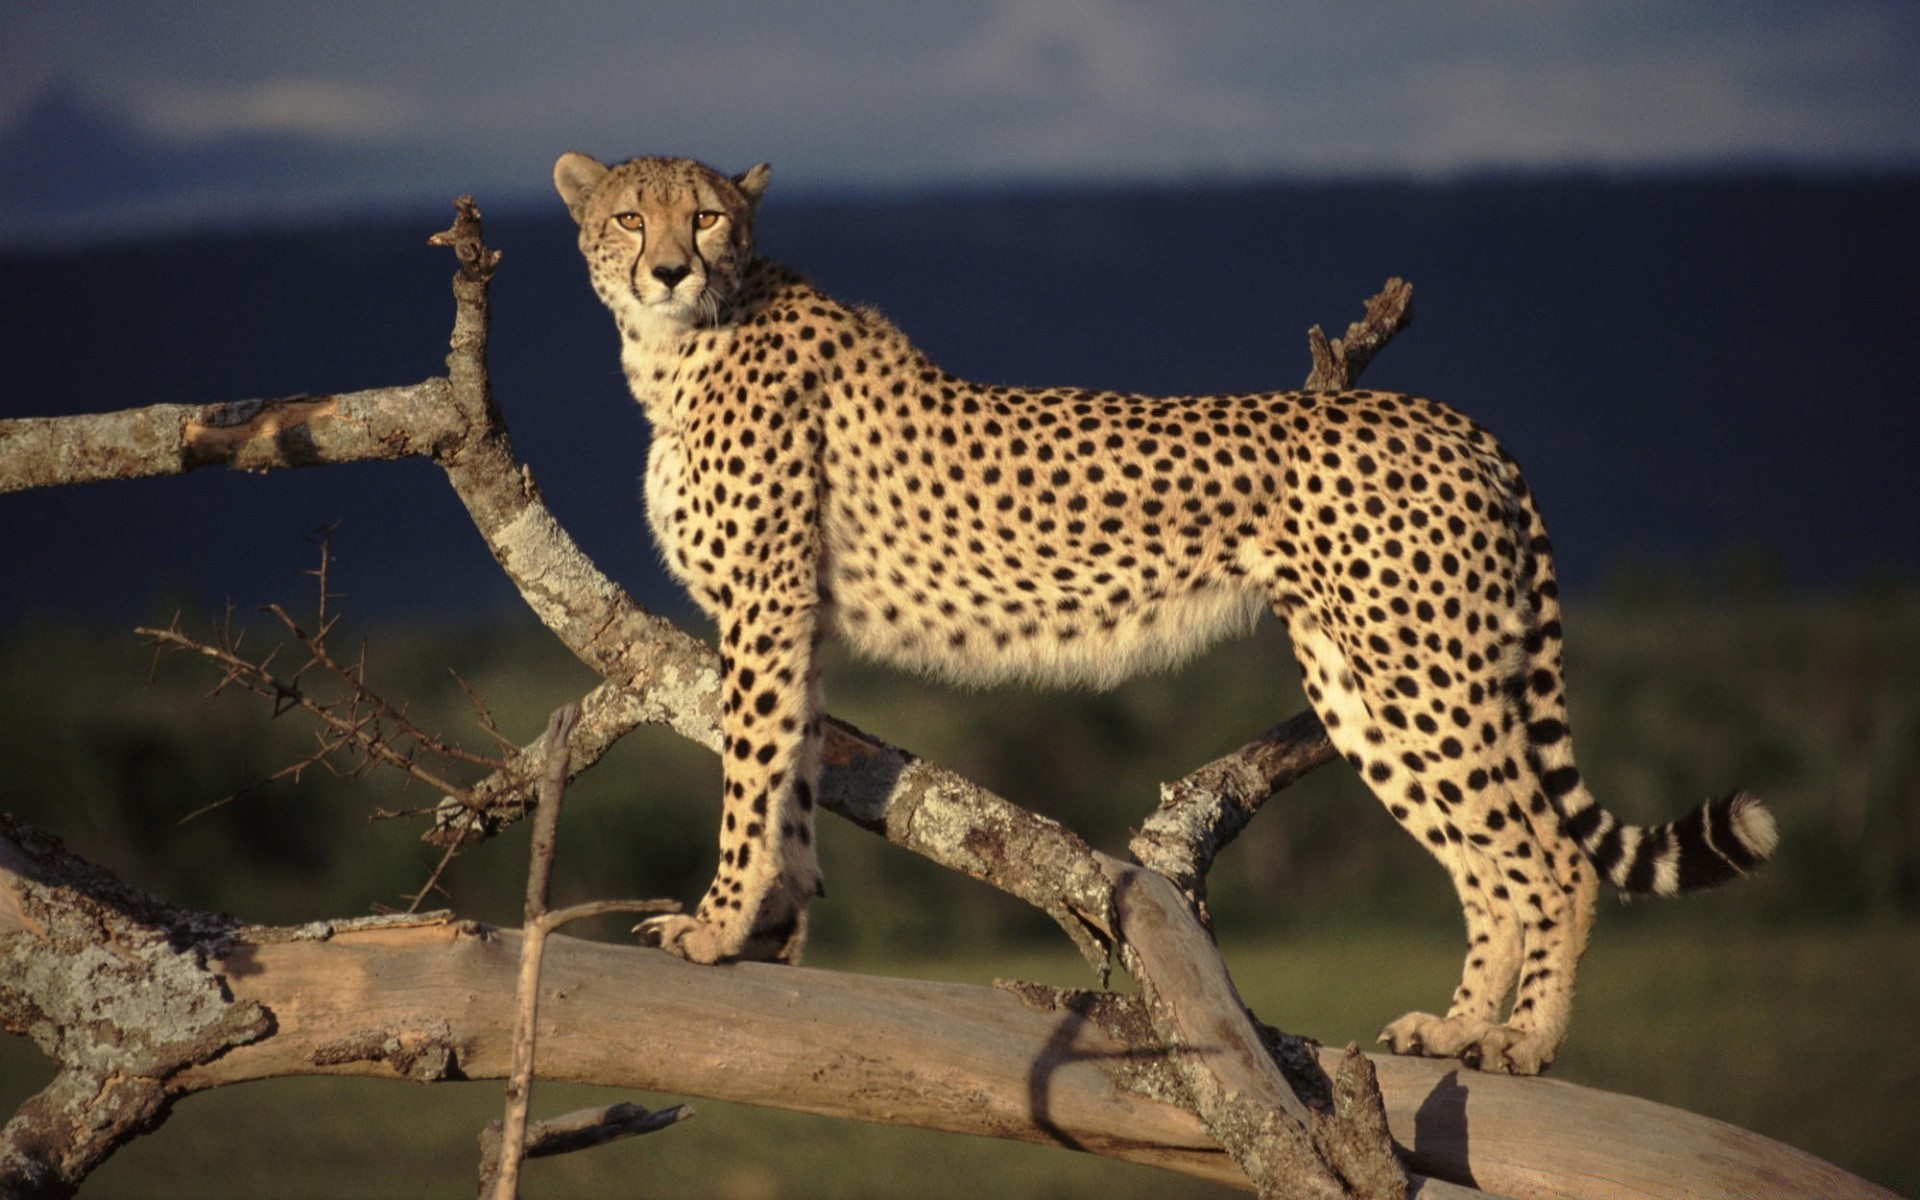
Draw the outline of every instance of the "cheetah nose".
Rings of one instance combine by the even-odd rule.
[[[670,291],[691,273],[691,269],[687,264],[657,265],[651,272],[654,277],[662,282]]]

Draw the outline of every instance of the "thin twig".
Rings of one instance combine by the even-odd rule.
[[[538,799],[526,887],[525,918],[516,989],[516,1015],[511,1068],[505,1094],[500,1163],[493,1193],[496,1200],[513,1200],[517,1197],[520,1166],[524,1153],[533,1074],[540,966],[546,933],[542,918],[546,914],[559,817],[567,774],[566,740],[578,716],[578,707],[569,704],[553,712],[545,734],[546,766],[538,784]]]
[[[558,825],[568,774],[568,740],[580,714],[579,706],[569,704],[552,713],[542,744],[544,768],[537,785],[537,807],[529,857],[521,948],[517,980],[513,1049],[496,1168],[491,1155],[483,1153],[482,1180],[494,1171],[491,1195],[497,1200],[516,1198],[521,1160],[537,1152],[529,1145],[528,1122],[536,1050],[539,980],[546,939],[551,932],[569,921],[612,913],[658,913],[678,910],[678,904],[671,900],[587,902],[556,910],[549,907],[550,880],[556,855]],[[590,1146],[623,1134],[610,1132],[606,1137],[578,1139],[575,1144],[550,1147],[540,1153],[554,1153]],[[671,1120],[654,1123],[650,1128],[659,1128]]]
[[[529,1123],[524,1157],[529,1159],[573,1152],[628,1137],[654,1132],[696,1115],[692,1107],[683,1104],[655,1112],[628,1101],[580,1111]],[[501,1120],[490,1121],[480,1134],[481,1164],[479,1195],[484,1198],[494,1195],[500,1170],[503,1140]]]
[[[336,659],[328,642],[341,617],[332,607],[330,538],[334,528],[328,525],[309,537],[319,550],[319,564],[307,573],[317,580],[316,629],[311,633],[277,603],[265,608],[306,652],[306,659],[287,679],[275,675],[269,668],[291,642],[281,641],[255,663],[238,652],[246,631],[235,626],[231,604],[209,644],[185,634],[177,614],[167,630],[138,629],[155,647],[156,658],[163,648],[192,651],[213,660],[220,673],[211,695],[236,685],[269,699],[274,718],[298,708],[317,718],[312,752],[267,777],[186,814],[182,824],[283,779],[299,780],[308,767],[317,766],[334,775],[357,779],[383,765],[400,770],[409,785],[416,780],[444,795],[472,798],[472,793],[421,762],[422,753],[449,762],[485,768],[497,776],[517,751],[501,734],[478,695],[454,674],[476,710],[479,722],[503,753],[497,758],[476,754],[427,731],[412,719],[407,707],[396,705],[369,687],[368,649],[363,641],[349,664]],[[426,881],[409,898],[407,912],[415,911],[434,892],[460,846],[446,846]],[[339,684],[339,695],[321,700],[301,681],[316,668]],[[354,756],[345,767],[335,759],[344,752]]]
[[[354,665],[350,667],[341,664],[333,658],[324,641],[324,635],[310,634],[278,604],[266,605],[266,611],[278,619],[311,656],[311,665],[319,665],[347,686],[350,703],[367,706],[381,719],[392,724],[413,743],[449,760],[495,769],[502,765],[501,760],[473,753],[455,744],[425,732],[409,718],[406,712],[366,686],[366,667],[363,647]]]
[[[501,754],[501,761],[510,763],[521,750],[498,727],[486,702],[457,670],[449,667],[449,672],[467,697],[474,709],[475,721],[492,740]]]
[[[571,922],[610,914],[643,914],[650,915],[677,912],[682,907],[678,901],[670,899],[646,900],[609,900],[585,902],[544,913],[537,921],[547,933]]]
[[[443,852],[432,871],[421,887],[409,899],[409,903],[404,912],[416,914],[427,897],[438,889],[439,880],[459,852],[460,846],[448,846]]]
[[[449,794],[458,794],[466,790],[414,762],[406,755],[393,749],[368,720],[355,720],[339,715],[333,709],[254,663],[220,647],[199,642],[174,628],[165,630],[141,626],[134,631],[153,644],[200,654],[223,668],[222,686],[233,682],[275,702],[277,715],[296,707],[308,712],[345,739],[328,745],[331,751],[350,740],[364,751],[430,787]]]

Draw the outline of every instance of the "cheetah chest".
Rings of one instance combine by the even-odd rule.
[[[708,613],[718,615],[712,590],[717,581],[712,563],[699,554],[704,538],[697,529],[689,488],[689,472],[685,440],[677,431],[655,427],[652,434],[644,482],[645,505],[650,528],[670,573]]]

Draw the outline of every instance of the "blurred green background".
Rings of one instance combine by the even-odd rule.
[[[1782,589],[1761,561],[1730,561],[1711,583],[1685,583],[1654,569],[1624,574],[1567,613],[1569,691],[1582,768],[1601,800],[1625,816],[1659,819],[1738,784],[1762,793],[1782,821],[1782,853],[1759,879],[1673,903],[1607,903],[1583,974],[1574,1032],[1554,1075],[1706,1112],[1797,1145],[1901,1191],[1920,1191],[1920,1052],[1898,1032],[1920,1005],[1920,596],[1903,580],[1810,597]],[[0,640],[0,806],[64,838],[73,849],[168,899],[268,922],[296,922],[404,904],[435,863],[415,820],[370,821],[371,810],[430,807],[436,797],[383,770],[358,779],[311,768],[181,824],[182,816],[267,778],[312,748],[313,726],[238,691],[207,698],[218,676],[202,662],[145,648],[130,631],[42,622],[14,626]],[[1362,1040],[1405,1009],[1443,1006],[1458,973],[1459,911],[1444,875],[1341,765],[1332,765],[1276,798],[1214,871],[1212,901],[1230,966],[1265,1021],[1334,1043]],[[1283,635],[1268,621],[1251,642],[1230,643],[1192,667],[1099,696],[958,691],[832,659],[825,675],[831,711],[1063,821],[1113,851],[1170,780],[1302,706]],[[475,1132],[499,1107],[499,1088],[297,1079],[196,1097],[91,1180],[84,1195],[470,1195]],[[530,1166],[527,1195],[654,1194],[748,1198],[894,1195],[908,1178],[926,1196],[1212,1195],[1180,1178],[1057,1152],[695,1102],[699,1119],[636,1142]],[[1082,986],[1087,976],[1043,917],[827,817],[820,838],[832,895],[814,909],[811,965],[978,981],[1017,975]],[[718,765],[705,751],[643,729],[570,791],[555,897],[698,895],[712,866]],[[595,679],[533,623],[354,629],[350,607],[333,644],[351,654],[365,641],[371,684],[430,729],[488,751],[451,669],[471,683],[516,743],[535,738],[552,708],[582,694]],[[453,864],[440,905],[501,924],[517,924],[526,842],[519,828]],[[29,1043],[0,1041],[0,1100],[15,1104],[47,1071]],[[536,1113],[608,1099],[589,1089],[541,1088]],[[272,619],[243,613],[253,650],[276,640]],[[188,612],[188,631],[209,634],[213,616]],[[304,583],[292,580],[282,601],[298,610]],[[584,935],[624,938],[616,921]]]

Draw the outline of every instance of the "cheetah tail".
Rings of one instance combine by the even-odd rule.
[[[1713,886],[1750,874],[1772,856],[1779,838],[1773,813],[1756,797],[1743,790],[1709,802],[1676,821],[1647,827],[1625,824],[1595,803],[1568,814],[1566,828],[1611,886],[1628,895],[1672,896]]]
[[[1544,790],[1567,830],[1606,881],[1625,895],[1671,896],[1720,884],[1750,873],[1772,857],[1779,840],[1774,814],[1756,797],[1742,790],[1710,801],[1678,820],[1647,826],[1625,823],[1597,803],[1574,764],[1566,718],[1560,650],[1561,614],[1550,545],[1538,508],[1512,460],[1503,455],[1493,467],[1513,491],[1514,504],[1510,514],[1516,544],[1523,554],[1520,576],[1528,582],[1534,623],[1523,643],[1523,676],[1513,690],[1527,721],[1529,756]]]

